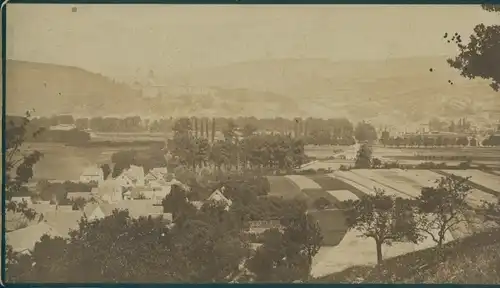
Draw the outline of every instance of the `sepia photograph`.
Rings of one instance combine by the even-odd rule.
[[[235,5],[111,4],[9,4],[5,6],[4,62],[3,193],[4,199],[3,216],[5,283],[355,283],[500,284],[500,5]]]

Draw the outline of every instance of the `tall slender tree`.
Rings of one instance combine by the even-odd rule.
[[[216,122],[215,118],[212,118],[212,137],[211,139],[213,144],[215,140]]]

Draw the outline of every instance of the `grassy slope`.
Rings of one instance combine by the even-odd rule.
[[[494,231],[479,233],[466,238],[448,243],[445,248],[446,260],[441,262],[437,258],[436,248],[431,248],[384,260],[380,268],[374,267],[352,267],[341,272],[315,279],[313,282],[326,283],[351,283],[355,282],[368,283],[429,283],[494,284],[500,283],[500,229]]]

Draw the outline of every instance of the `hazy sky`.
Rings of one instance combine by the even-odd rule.
[[[455,48],[450,44],[446,44],[442,37],[445,32],[469,33],[477,23],[500,23],[500,17],[496,14],[482,11],[479,6],[446,6],[442,5],[424,6],[372,6],[360,5],[302,6],[268,5],[264,6],[178,5],[77,5],[77,12],[72,12],[72,5],[24,4],[9,4],[7,12],[7,56],[11,59],[53,63],[76,66],[123,80],[144,79],[150,70],[154,70],[157,76],[193,69],[268,58],[327,58],[333,60],[370,59],[385,59],[389,57],[399,57],[451,55]]]

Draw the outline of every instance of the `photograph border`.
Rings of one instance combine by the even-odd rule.
[[[416,1],[404,0],[329,0],[217,0],[190,0],[186,1],[174,0],[55,0],[8,0],[2,3],[1,15],[2,41],[2,136],[2,208],[1,279],[2,286],[23,287],[166,287],[164,286],[172,287],[190,285],[200,285],[208,287],[218,287],[225,284],[197,284],[193,283],[179,284],[167,284],[127,283],[122,284],[116,283],[92,283],[86,284],[80,283],[76,284],[66,283],[47,283],[39,284],[35,283],[15,284],[6,284],[6,225],[5,212],[6,196],[5,191],[6,169],[6,161],[5,157],[6,147],[6,137],[5,133],[6,127],[6,86],[9,84],[6,82],[7,64],[7,11],[9,4],[60,4],[69,5],[98,4],[113,4],[117,5],[132,4],[162,4],[193,5],[218,5],[222,4],[235,5],[314,5],[328,4],[333,5],[345,4],[354,5],[366,4],[375,5],[379,4],[396,5],[463,5],[500,4],[500,0],[489,1],[469,0],[420,0]],[[395,287],[399,286],[404,287],[419,287],[432,285],[440,288],[455,287],[475,287],[481,285],[439,284],[326,284],[313,284],[292,283],[288,284],[235,284],[241,287],[259,285],[262,287],[273,287],[276,285],[284,286],[291,285],[299,285],[313,287],[325,286],[338,287],[359,287],[363,286],[378,287]]]

